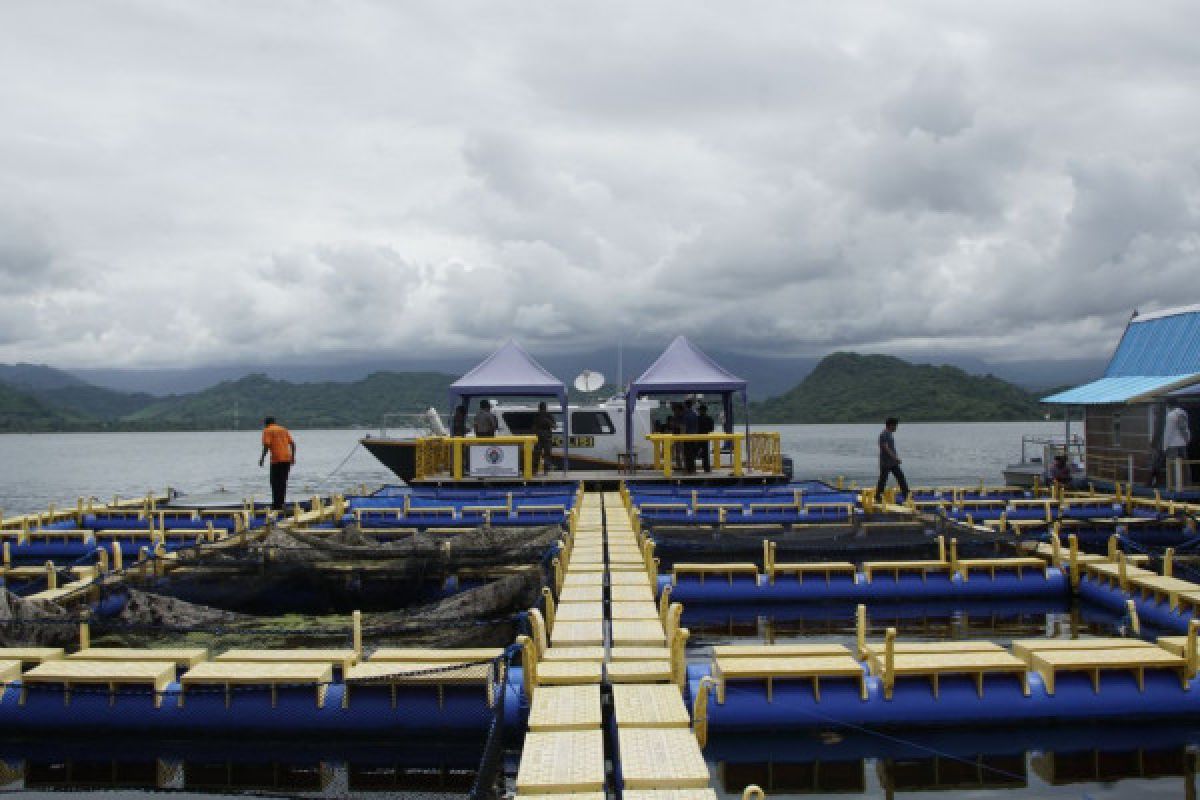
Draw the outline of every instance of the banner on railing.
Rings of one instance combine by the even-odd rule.
[[[515,445],[490,445],[482,446],[474,445],[469,448],[470,452],[470,463],[469,474],[474,477],[517,477],[520,473],[520,460],[519,447]]]

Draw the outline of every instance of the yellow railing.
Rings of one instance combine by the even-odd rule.
[[[732,475],[743,476],[743,456],[742,443],[745,436],[741,433],[713,433],[711,434],[650,434],[646,436],[653,446],[653,469],[662,471],[664,477],[671,477],[673,469],[672,447],[676,444],[702,442],[706,446],[717,445],[712,448],[713,459],[712,467],[721,468],[721,443],[728,441],[732,443]]]
[[[782,474],[783,468],[781,445],[781,438],[779,432],[758,432],[747,435],[747,466],[752,470],[772,474]]]
[[[1200,461],[1175,458],[1167,459],[1166,480],[1167,488],[1174,491],[1182,491],[1192,488],[1197,484],[1192,479],[1195,470]]]
[[[533,469],[533,449],[538,437],[532,435],[511,435],[507,436],[479,437],[450,437],[446,439],[451,448],[451,474],[455,480],[463,478],[464,459],[463,455],[465,447],[478,446],[491,446],[514,445],[522,447],[522,475],[526,478],[532,478],[534,474]]]
[[[415,479],[420,480],[448,473],[451,468],[451,449],[449,437],[418,437],[415,455]]]

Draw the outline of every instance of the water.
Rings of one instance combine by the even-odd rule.
[[[0,506],[7,514],[41,510],[49,504],[74,503],[78,496],[134,496],[171,486],[186,492],[202,494],[223,491],[235,502],[250,494],[264,499],[269,493],[266,469],[257,466],[261,446],[258,431],[29,434],[0,434]],[[1000,485],[1002,467],[1018,458],[1021,435],[1060,433],[1059,423],[926,423],[901,426],[895,437],[911,485]],[[770,428],[781,432],[784,452],[794,458],[796,477],[833,479],[840,476],[863,485],[876,481],[878,424],[856,425],[783,425]],[[291,478],[290,490],[298,497],[397,480],[356,442],[364,433],[351,430],[308,430],[295,432],[298,459]]]

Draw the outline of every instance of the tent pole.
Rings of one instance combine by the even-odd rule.
[[[563,435],[564,455],[562,469],[564,477],[567,476],[569,469],[570,437],[569,432],[569,405],[567,397],[565,393],[561,399],[561,405],[563,416]]]

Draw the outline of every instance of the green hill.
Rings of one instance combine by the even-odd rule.
[[[0,432],[22,432],[76,430],[91,427],[94,421],[88,418],[64,409],[53,408],[31,394],[0,383]]]
[[[452,376],[435,373],[403,373],[377,372],[360,381],[346,382],[295,383],[271,379],[262,374],[252,374],[235,381],[226,381],[197,393],[161,399],[120,419],[123,428],[147,430],[178,429],[220,429],[233,427],[235,410],[242,428],[256,428],[265,415],[273,415],[289,427],[302,428],[362,426],[379,426],[385,414],[406,411],[420,411],[431,405],[444,406]]]
[[[955,367],[911,364],[895,357],[838,352],[828,356],[799,384],[784,394],[750,406],[751,419],[760,423],[838,423],[879,422],[888,416],[896,416],[905,421],[990,421],[1035,419],[1041,416],[1036,398],[1017,386],[992,376],[971,375]]]

